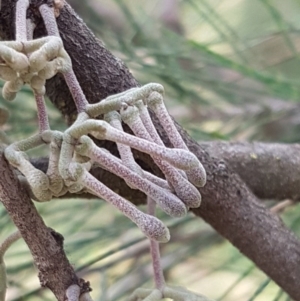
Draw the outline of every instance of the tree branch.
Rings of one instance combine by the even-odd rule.
[[[294,166],[300,166],[300,144],[294,144],[265,143],[259,142],[233,142],[211,141],[209,142],[200,142],[200,146],[212,156],[224,160],[233,171],[240,176],[245,183],[259,199],[271,199],[280,201],[286,199],[298,201],[300,197],[300,187],[299,189],[300,175],[299,170]],[[145,203],[145,195],[139,191],[130,189],[122,179],[98,167],[94,167],[92,170],[93,175],[103,182],[114,191],[120,191],[121,195],[136,203]],[[48,158],[41,158],[30,161],[37,167],[45,172],[47,169]]]
[[[251,259],[289,294],[293,299],[300,300],[300,289],[297,282],[300,277],[300,249],[300,242],[281,222],[277,216],[270,213],[256,198],[241,179],[221,160],[209,156],[207,152],[194,141],[178,126],[191,151],[200,159],[207,171],[208,179],[206,186],[201,191],[203,198],[202,207],[193,211],[196,215],[200,216],[209,223],[221,234],[230,241],[247,256]],[[66,3],[57,20],[59,29],[66,49],[72,58],[75,73],[88,99],[92,103],[98,102],[108,95],[116,93],[137,85],[136,81],[128,71],[124,64],[105,49],[75,14]],[[57,76],[47,82],[47,93],[51,100],[60,110],[70,123],[74,119],[75,106],[63,80],[61,76]],[[12,38],[13,34],[11,26],[14,15],[14,6],[15,0],[2,0],[2,9],[0,13],[0,36]],[[32,17],[40,23],[35,33],[35,37],[46,35],[34,5],[38,2],[32,0]],[[18,216],[21,212],[18,206],[14,206],[16,223],[24,229],[28,236],[32,235],[30,227],[26,227],[18,221]],[[136,153],[137,160],[146,165],[151,166],[149,158],[143,154]],[[58,242],[51,240],[46,244],[38,244],[39,248],[53,248]],[[99,142],[105,147],[115,152],[114,144],[105,142]],[[168,145],[168,140],[157,122],[155,124],[164,140]],[[37,247],[36,243],[27,239],[26,241],[31,249]],[[24,202],[18,194],[19,204]],[[27,220],[22,220],[24,224],[31,223]],[[158,173],[158,169],[153,168],[153,172]],[[68,266],[66,257],[63,263]],[[2,183],[6,182],[2,176]],[[8,203],[13,201],[6,199]],[[60,279],[56,279],[58,285]]]
[[[29,197],[27,193],[21,185],[14,174],[12,169],[4,157],[3,152],[1,148],[0,157],[0,198],[11,218],[19,230],[26,243],[29,247],[35,263],[39,271],[39,278],[42,287],[48,287],[54,293],[58,300],[63,301],[64,299],[66,288],[73,284],[78,284],[79,281],[63,250],[63,238],[62,236],[46,226]]]
[[[298,201],[300,197],[300,190],[299,186],[300,178],[300,172],[297,166],[300,166],[300,144],[294,144],[265,143],[255,142],[251,143],[245,142],[226,142],[212,141],[214,142],[201,143],[201,147],[207,151],[212,156],[224,159],[228,164],[244,181],[257,197],[261,199],[272,199],[279,200],[288,199]]]

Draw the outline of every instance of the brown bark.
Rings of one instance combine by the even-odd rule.
[[[3,150],[1,150],[0,157],[0,198],[11,218],[19,230],[22,236],[29,248],[33,257],[34,262],[39,271],[39,276],[40,282],[43,287],[48,287],[54,293],[58,300],[64,300],[65,291],[68,286],[79,282],[76,275],[65,254],[63,248],[63,237],[45,225],[43,221],[25,190],[20,184],[17,179],[8,163],[3,156]]]
[[[300,172],[297,166],[300,166],[300,144],[294,144],[264,143],[256,142],[251,143],[243,142],[223,142],[213,141],[215,142],[201,143],[201,146],[212,156],[224,159],[229,165],[242,179],[257,197],[261,199],[271,199],[280,200],[289,199],[295,201],[299,201],[300,195]]]
[[[300,276],[300,241],[281,222],[279,218],[268,211],[256,198],[241,179],[222,160],[212,157],[194,141],[178,126],[191,151],[195,153],[207,170],[208,180],[206,185],[201,191],[203,198],[201,207],[193,211],[196,215],[201,217],[213,226],[216,230],[230,241],[243,253],[256,263],[259,267],[283,288],[294,300],[300,300],[300,289],[298,283]],[[77,17],[69,6],[66,4],[57,20],[60,32],[66,48],[72,59],[74,66],[74,70],[88,99],[92,103],[97,102],[108,95],[116,93],[137,85],[137,81],[132,76],[122,62],[114,57],[93,35],[85,26],[83,22]],[[70,95],[61,76],[57,76],[47,82],[47,93],[51,100],[60,110],[69,122],[74,119],[75,107]],[[2,9],[0,13],[0,36],[8,38],[13,38],[12,24],[15,0],[2,0]],[[57,241],[41,239],[37,242],[26,239],[31,252],[36,249],[49,248],[49,242],[53,249]],[[22,195],[18,195],[18,206],[13,206],[15,223],[20,223],[19,218],[22,213],[22,202],[28,202],[28,212],[34,212],[32,203],[21,198]],[[62,299],[62,286],[67,289],[68,281],[64,281],[58,288],[54,284],[58,284],[63,281],[59,278],[53,279],[53,285],[47,285],[61,301]],[[23,218],[23,232],[28,232],[27,236],[32,236],[31,228],[28,226],[31,222]],[[141,164],[149,166],[149,158],[142,154],[137,154],[137,158]],[[155,124],[164,140],[168,144],[166,136],[156,120]],[[45,35],[44,28],[40,25],[36,31],[35,36]],[[61,274],[69,279],[73,279],[73,271],[68,270],[67,275]],[[113,150],[113,145],[102,141],[103,146]],[[67,258],[61,258],[62,264],[68,267]],[[41,25],[33,5],[31,10]],[[49,257],[42,257],[49,264],[53,258]],[[39,218],[37,214],[32,214],[31,219]],[[2,177],[1,186],[8,180]],[[6,203],[14,202],[6,196]],[[6,165],[3,165],[5,170],[10,168]],[[35,261],[40,260],[35,256]],[[44,233],[38,233],[43,237]],[[36,4],[36,0],[31,3]],[[156,174],[158,170],[153,170]]]
[[[259,142],[233,142],[211,141],[209,142],[199,142],[200,147],[207,151],[210,156],[222,159],[227,163],[234,172],[240,176],[245,183],[255,195],[257,197],[262,200],[276,200],[281,201],[287,199],[297,202],[300,197],[300,189],[299,185],[300,179],[300,171],[294,166],[300,166],[300,144],[294,144],[267,143]],[[116,176],[98,167],[94,167],[91,171],[98,179],[113,190],[117,190],[126,198],[137,203],[141,203],[145,201],[145,195],[136,190],[132,190],[126,185],[125,181],[123,181]],[[32,161],[35,166],[43,171],[47,170],[48,158],[40,158]]]

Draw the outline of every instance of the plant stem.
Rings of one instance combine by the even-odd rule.
[[[26,19],[26,15],[27,9],[29,6],[29,1],[27,0],[18,0],[16,4],[16,17],[15,21],[16,35],[16,40],[19,41],[26,41],[27,39]]]
[[[157,241],[153,240],[150,239],[150,251],[152,259],[152,263],[154,274],[155,287],[161,291],[162,291],[165,286],[165,281],[162,268],[161,261],[159,244]],[[149,215],[151,215],[155,216],[156,207],[156,203],[152,199],[148,197],[147,200],[147,211]]]
[[[77,109],[77,112],[80,113],[85,111],[88,104],[88,102],[83,92],[74,72],[72,68],[70,71],[63,73],[64,78],[68,86],[71,93]],[[46,4],[42,4],[39,8],[41,14],[47,31],[49,35],[60,37],[60,36],[56,21],[53,8],[50,7]]]
[[[37,94],[35,94],[35,98],[37,107],[38,120],[39,126],[39,132],[41,133],[45,131],[50,129],[48,117],[46,108],[43,95]]]

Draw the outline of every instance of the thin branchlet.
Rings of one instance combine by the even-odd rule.
[[[15,232],[8,236],[0,245],[0,301],[5,301],[6,291],[7,284],[6,275],[6,269],[4,261],[4,256],[9,247],[15,242],[22,237],[19,231],[15,231]]]
[[[0,262],[4,261],[3,260],[4,255],[10,246],[16,241],[22,237],[19,231],[16,231],[10,235],[1,243],[0,248]]]

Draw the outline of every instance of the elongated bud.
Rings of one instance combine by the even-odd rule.
[[[0,66],[0,76],[3,80],[8,81],[12,81],[16,80],[17,76],[17,72],[10,67],[8,66]]]
[[[61,39],[57,37],[52,36],[47,38],[42,46],[42,47],[32,53],[29,58],[30,65],[31,71],[33,71],[37,72],[41,70],[46,66],[47,62],[52,60],[56,58],[58,55],[60,50],[63,46]]]
[[[17,93],[22,87],[24,83],[23,82],[20,78],[17,78],[17,79],[13,81],[9,81],[4,84],[2,91],[3,98],[9,101],[11,101],[14,99],[15,99]]]
[[[189,151],[188,148],[183,140],[176,127],[174,122],[170,116],[163,102],[163,98],[161,94],[156,92],[152,92],[148,98],[147,103],[154,112],[158,118],[166,133],[171,142],[175,148],[185,149],[185,150]],[[197,187],[203,187],[206,182],[206,174],[205,170],[203,166],[197,158],[198,163],[193,166],[191,166],[187,172],[188,179]],[[145,114],[145,111],[142,112]]]
[[[126,216],[134,222],[142,231],[145,235],[151,239],[156,240],[160,242],[166,242],[169,240],[170,236],[168,228],[158,219],[152,216],[146,214],[137,209],[134,205],[115,193],[103,184],[97,180],[90,174],[87,171],[82,178],[82,182],[89,191],[102,198],[111,204],[119,210]]]
[[[134,171],[140,175],[143,176],[143,172],[140,166],[136,163],[132,152],[130,147],[126,145],[117,142],[117,146],[121,159],[125,166]],[[115,111],[113,111],[104,115],[104,120],[110,124],[113,127],[121,131],[123,131],[123,129],[121,121],[121,117],[119,113]],[[130,185],[129,183],[126,184]]]
[[[11,42],[0,42],[0,57],[4,60],[6,65],[7,65],[17,72],[22,71],[27,68],[28,68],[29,64],[29,61],[26,55],[20,52],[18,52],[22,50],[22,45],[20,42],[19,44],[14,41],[9,41]],[[19,46],[21,46],[20,47],[19,51],[16,51],[13,47],[14,45]]]
[[[199,165],[199,161],[193,154],[188,151],[180,149],[168,149],[162,146],[155,144],[158,149],[167,150],[171,160],[168,156],[169,161],[165,159],[167,158],[160,155],[154,154],[154,152],[150,153],[153,158],[155,162],[162,171],[166,177],[168,182],[172,186],[175,191],[177,196],[189,207],[194,208],[199,207],[201,202],[201,196],[198,190],[181,175],[173,166],[178,167],[180,165],[186,167],[191,161],[188,159],[192,157],[192,162],[197,165]],[[150,140],[151,141],[152,139],[150,135],[147,131],[139,116],[138,111],[139,110],[135,107],[125,105],[120,111],[123,121],[128,124],[128,125],[138,137]],[[186,157],[182,157],[180,156],[186,153]],[[172,167],[169,163],[173,163]],[[172,157],[172,152],[174,157]],[[167,162],[163,161],[166,160]]]
[[[168,228],[157,218],[156,217],[145,214],[143,214],[143,216],[137,220],[136,224],[138,225],[141,230],[147,237],[151,239],[159,242],[164,243],[168,242],[170,239],[170,234]]]
[[[52,197],[52,193],[49,189],[49,185],[50,187],[48,176],[46,175],[41,171],[33,167],[30,162],[24,159],[21,159],[18,168],[23,174],[26,178],[29,184],[33,194],[34,194],[38,201],[43,202],[50,201]]]
[[[76,151],[82,155],[86,155],[92,159],[100,164],[101,166],[122,178],[132,186],[142,191],[153,199],[158,204],[160,208],[168,214],[175,217],[180,217],[186,215],[186,208],[182,201],[174,195],[167,190],[163,189],[162,188],[143,178],[138,174],[134,172],[124,165],[116,158],[112,155],[100,149],[93,143],[91,139],[86,136],[82,136],[80,140],[82,144],[76,147]]]
[[[45,94],[45,86],[44,86],[46,81],[45,79],[40,77],[41,76],[36,75],[34,76],[33,76],[31,80],[30,85],[36,94],[43,95]]]

